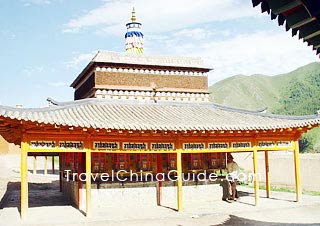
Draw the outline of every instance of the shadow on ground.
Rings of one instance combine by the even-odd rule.
[[[59,182],[58,180],[50,183],[28,183],[28,188],[29,208],[35,207],[50,206],[61,206],[72,205],[71,200],[65,196],[60,191]],[[6,192],[2,198],[0,202],[0,209],[16,207],[20,211],[20,182],[8,182],[7,185]]]
[[[226,200],[229,196],[229,186],[230,186],[228,181],[224,180],[219,183],[222,188],[222,200]],[[252,193],[251,193],[240,191],[237,190],[237,196],[243,197],[246,196],[250,196],[254,194]]]
[[[241,225],[256,226],[319,226],[319,224],[317,223],[311,224],[305,223],[307,224],[295,223],[286,223],[270,222],[266,222],[253,220],[239,217],[234,215],[230,215],[230,218],[223,223],[222,224],[214,225],[210,225],[213,226],[222,226],[226,225],[237,226]]]

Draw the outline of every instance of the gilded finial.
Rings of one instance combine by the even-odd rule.
[[[134,6],[132,12],[132,14],[131,21],[134,22],[136,21],[135,10]]]

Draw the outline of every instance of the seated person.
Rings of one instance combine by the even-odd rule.
[[[229,182],[230,188],[229,190],[230,196],[228,199],[229,200],[237,200],[235,199],[240,197],[237,194],[236,186],[237,184],[239,172],[239,167],[237,163],[233,161],[233,156],[229,153],[228,152],[227,159],[227,174],[228,172],[227,178]]]

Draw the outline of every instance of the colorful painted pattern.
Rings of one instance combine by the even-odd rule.
[[[133,9],[132,15],[133,15],[131,19],[132,21],[133,22],[129,23],[126,24],[127,30],[125,37],[126,52],[129,53],[139,54],[143,54],[143,45],[144,41],[143,38],[144,36],[142,32],[141,31],[141,23],[136,22],[135,13]]]

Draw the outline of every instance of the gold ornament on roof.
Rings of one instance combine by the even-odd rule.
[[[134,22],[136,21],[135,10],[134,6],[132,12],[132,14],[131,21]]]

